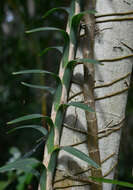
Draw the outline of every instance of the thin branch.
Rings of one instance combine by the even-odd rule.
[[[129,11],[131,12],[126,12],[112,13],[104,14],[100,15],[96,15],[95,18],[105,17],[110,16],[120,16],[129,15],[133,14],[133,11]]]
[[[111,154],[103,160],[102,160],[101,164],[102,164],[115,155],[116,153],[115,152]]]
[[[80,133],[88,135],[87,134],[87,132],[77,128],[72,127],[65,123],[64,122],[63,126],[69,129]]]
[[[100,23],[111,22],[115,22],[128,21],[133,21],[133,17],[125,17],[123,18],[115,18],[104,20],[96,20],[96,24]]]
[[[71,185],[59,187],[55,187],[54,190],[59,189],[64,189],[74,187],[79,187],[83,186],[88,185],[88,183],[86,184],[75,185]]]
[[[123,56],[119,57],[110,59],[103,59],[97,61],[101,62],[113,62],[118,61],[129,58],[133,57],[133,54],[129,54],[131,55]]]
[[[131,72],[130,72],[125,75],[117,79],[111,81],[111,82],[101,85],[98,85],[94,87],[96,88],[101,88],[110,86],[126,78],[131,75]]]
[[[125,43],[121,41],[122,44],[126,47],[132,52],[133,52],[133,48],[130,47]]]
[[[68,98],[68,102],[69,101],[77,96],[82,94],[84,92],[82,91],[81,91],[77,93]]]
[[[107,176],[114,170],[118,163],[116,162],[109,170],[107,173],[105,173],[103,177],[106,177]]]
[[[117,92],[112,93],[101,97],[96,97],[95,100],[96,101],[104,99],[118,95],[125,92],[129,90],[129,87],[126,88]]]

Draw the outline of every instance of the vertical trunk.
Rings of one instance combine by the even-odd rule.
[[[123,12],[130,12],[133,8],[133,4],[126,3],[126,1],[118,0],[100,0],[96,2],[97,17],[96,15],[94,54],[93,56],[104,64],[103,66],[97,65],[95,67],[95,84],[94,88],[95,104],[92,105],[96,110],[98,129],[98,136],[94,136],[96,143],[99,138],[98,144],[93,145],[90,137],[88,141],[88,132],[86,118],[84,111],[70,106],[67,110],[61,140],[61,146],[71,145],[79,149],[85,153],[90,155],[96,162],[101,162],[103,176],[112,179],[114,176],[115,167],[117,164],[121,128],[123,124],[125,116],[125,110],[127,98],[127,92],[130,80],[130,73],[132,69],[132,54],[128,46],[131,47],[132,43],[132,32],[133,26],[131,21],[128,21],[127,17],[131,17],[131,15],[126,14],[123,16],[116,13]],[[91,181],[88,180],[88,175],[94,175],[93,170],[91,174],[90,167],[82,161],[75,158],[68,154],[61,151],[58,158],[58,163],[56,171],[54,186],[55,189],[61,189],[65,188],[73,190],[85,190],[92,189]],[[70,91],[68,101],[84,101],[84,96],[81,92],[83,92],[83,86],[85,90],[84,75],[84,69],[82,64],[75,67]],[[100,158],[92,154],[93,148],[97,149],[99,144]],[[112,185],[110,184],[103,184],[103,190],[112,190]],[[114,13],[114,16],[107,15],[103,17],[99,15]],[[82,57],[80,50],[77,53],[77,57]],[[87,142],[89,142],[89,151],[88,149]],[[102,21],[108,19],[108,22]],[[87,82],[89,83],[90,79],[88,78]],[[89,50],[89,43],[88,45],[88,52]],[[85,99],[88,103],[87,97]]]
[[[97,87],[104,84],[113,83],[103,87],[99,88],[95,88],[96,104],[95,102],[98,122],[99,132],[99,145],[101,157],[101,160],[103,160],[107,157],[112,154],[113,156],[103,163],[102,166],[103,176],[107,176],[107,178],[113,178],[115,169],[117,162],[119,146],[120,139],[121,129],[124,123],[126,102],[127,100],[127,90],[130,82],[130,78],[129,74],[132,69],[132,57],[125,59],[123,57],[133,53],[121,42],[123,42],[130,46],[132,46],[130,42],[133,40],[132,32],[133,28],[132,22],[124,20],[125,17],[131,17],[132,16],[128,15],[123,16],[110,16],[100,17],[96,19],[97,24],[96,26],[97,30],[95,42],[95,55],[97,60],[103,60],[104,66],[95,68],[95,79]],[[126,4],[126,2],[122,1],[112,0],[114,1],[106,1],[102,0],[97,2],[97,9],[98,15],[110,13],[128,12],[132,10],[133,4],[131,5]],[[102,22],[102,20],[112,19],[116,19],[118,18],[123,18],[123,22],[115,21]],[[112,185],[110,184],[104,184],[103,189],[112,190]],[[118,92],[118,95],[112,95]],[[101,21],[101,23],[97,22]]]

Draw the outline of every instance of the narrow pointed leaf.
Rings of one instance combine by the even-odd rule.
[[[70,38],[73,44],[76,44],[76,37],[79,25],[80,22],[84,15],[89,14],[94,14],[97,12],[94,10],[89,10],[87,11],[81,12],[78,14],[72,16],[71,23],[71,27]]]
[[[35,129],[39,131],[45,136],[47,135],[47,131],[43,126],[37,125],[26,125],[18,127],[17,127],[10,130],[7,132],[9,133],[13,132],[17,130],[27,128],[31,128]]]
[[[50,87],[38,85],[33,85],[28,83],[22,82],[20,83],[23,85],[31,88],[35,88],[48,91],[49,92],[53,95],[55,93],[55,89],[54,89]]]
[[[87,155],[75,148],[68,146],[61,148],[63,150],[67,152],[80,159],[86,162],[90,165],[96,168],[99,168],[99,165],[93,161],[90,157],[87,156],[89,155]]]
[[[8,122],[7,124],[12,124],[24,121],[29,120],[42,118],[46,119],[46,120],[50,126],[53,126],[53,123],[50,117],[39,114],[32,114],[30,115],[26,115],[13,120]]]
[[[97,182],[104,183],[108,183],[122,186],[127,187],[133,188],[133,183],[126,182],[122,181],[109,179],[103,178],[89,177],[90,178],[95,181]]]
[[[90,112],[94,112],[94,110],[90,107],[87,105],[83,103],[77,102],[71,102],[67,104],[62,104],[65,106],[72,106],[77,107],[86,111]]]
[[[44,49],[39,55],[41,56],[48,52],[50,50],[54,49],[58,50],[62,55],[63,51],[63,47],[61,46],[52,46],[54,47],[49,47]]]
[[[58,8],[53,8],[46,12],[43,16],[44,19],[51,14],[56,11],[61,10],[62,10],[68,13],[69,15],[70,9],[66,7],[56,7]]]
[[[26,159],[20,159],[14,162],[6,164],[5,166],[1,167],[0,166],[0,171],[1,173],[14,170],[18,169],[16,170],[21,170],[27,173],[29,172],[33,172],[33,176],[34,175],[37,177],[41,176],[40,175],[38,171],[34,169],[36,167],[40,165],[42,165],[40,164],[42,163],[37,160],[33,158],[30,158]]]
[[[25,32],[27,33],[31,33],[43,31],[56,31],[61,32],[62,36],[63,35],[65,42],[68,42],[69,40],[69,36],[67,32],[66,31],[59,28],[53,27],[41,27],[39,28],[33,29]]]
[[[101,62],[97,61],[98,60],[83,58],[85,59],[79,59],[75,60],[76,62],[81,63],[85,63],[88,62],[86,63],[98,64],[103,65]]]
[[[61,81],[60,80],[59,76],[52,72],[50,72],[46,70],[40,70],[36,69],[38,70],[30,69],[32,70],[25,70],[11,73],[14,75],[25,74],[42,74],[43,75],[48,74],[55,78],[57,81]]]

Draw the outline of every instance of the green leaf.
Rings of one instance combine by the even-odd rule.
[[[33,177],[32,173],[24,173],[24,174],[17,177],[18,184],[16,186],[16,190],[25,190],[28,184],[29,185],[30,184]]]
[[[38,89],[45,90],[49,91],[52,95],[55,93],[55,89],[54,89],[50,87],[38,85],[33,85],[28,83],[22,82],[21,83],[22,85],[32,88],[37,88]]]
[[[25,70],[11,73],[14,75],[25,74],[45,74],[43,75],[48,74],[52,76],[58,81],[60,81],[60,80],[59,76],[54,73],[44,70],[35,70],[31,69],[33,70]]]
[[[5,190],[6,188],[11,182],[10,180],[6,181],[8,180],[4,181],[0,180],[0,190]]]
[[[44,31],[55,31],[59,32],[63,35],[65,42],[69,42],[69,37],[68,33],[64,30],[54,27],[42,27],[34,29],[27,31],[26,32],[26,33],[30,33]]]
[[[58,128],[58,131],[60,135],[60,133],[62,128],[63,114],[64,116],[63,112],[64,113],[63,107],[59,107],[59,108],[56,113],[55,123],[54,123],[56,128]]]
[[[95,64],[105,65],[98,61],[97,60],[84,58],[85,59],[78,59],[74,60],[75,62],[76,64],[76,62],[81,63],[86,63],[84,62]]]
[[[71,78],[72,73],[74,64],[72,63],[74,62],[67,62],[67,64],[65,66],[65,71],[63,76],[62,83],[65,85],[67,92],[69,89]]]
[[[59,152],[59,148],[55,148],[52,153],[51,156],[48,166],[48,170],[52,173],[53,176],[55,170],[57,158],[58,152]]]
[[[42,163],[37,160],[33,158],[29,158],[25,159],[20,159],[14,162],[6,164],[5,166],[1,167],[0,166],[0,171],[1,173],[14,170],[18,169],[16,170],[21,170],[27,173],[32,172],[33,172],[33,176],[34,175],[37,177],[41,176],[40,175],[38,171],[34,169],[35,167],[41,165],[41,164]]]
[[[46,145],[48,149],[48,153],[51,153],[53,151],[54,147],[54,128],[52,127],[51,126],[50,130],[47,141]]]
[[[80,12],[80,13],[73,16],[72,15],[71,23],[71,27],[70,38],[73,44],[76,44],[76,40],[77,42],[76,37],[79,26],[79,24],[81,20],[85,14],[94,14],[97,12],[94,10],[87,10],[89,11]]]
[[[71,103],[63,104],[61,105],[64,106],[72,106],[77,107],[86,111],[90,112],[94,112],[94,110],[92,108],[85,104],[78,102],[69,102]]]
[[[58,8],[53,8],[46,12],[43,16],[44,19],[51,14],[56,11],[61,10],[62,10],[68,13],[69,15],[70,9],[66,7],[56,7]]]
[[[86,162],[90,165],[96,168],[100,168],[98,164],[94,162],[91,158],[87,157],[89,156],[87,155],[75,148],[68,146],[64,147],[61,148],[61,149],[67,152],[80,159]]]
[[[10,163],[15,161],[21,158],[21,153],[18,148],[14,147],[11,147],[9,151],[10,154],[12,155],[9,159],[7,163]]]
[[[63,47],[61,46],[52,46],[54,47],[49,47],[44,49],[39,55],[41,56],[48,52],[50,50],[54,49],[58,50],[62,55],[63,51]]]
[[[25,125],[23,126],[17,127],[12,129],[8,131],[8,134],[15,131],[19,129],[30,128],[31,128],[35,129],[39,131],[45,136],[46,136],[48,132],[47,131],[43,126],[37,125]]]
[[[103,178],[89,177],[90,178],[95,181],[97,182],[104,183],[109,183],[122,186],[126,187],[130,187],[133,188],[133,184],[129,183],[130,182],[125,182],[117,180],[107,179]]]
[[[53,126],[53,123],[50,117],[39,114],[32,114],[30,115],[26,115],[13,120],[7,123],[8,124],[12,124],[24,121],[33,119],[37,119],[42,118],[46,119],[46,120],[50,126]]]
[[[40,184],[39,182],[41,190],[46,190],[46,168],[44,167],[42,172],[41,173],[40,180]]]
[[[58,86],[55,93],[54,100],[54,109],[57,110],[58,110],[58,109],[60,106],[60,100],[62,93],[62,84],[61,81],[58,85]]]

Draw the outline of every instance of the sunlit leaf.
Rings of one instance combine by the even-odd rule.
[[[48,91],[49,92],[53,95],[55,93],[55,89],[52,88],[47,86],[37,85],[33,85],[28,83],[22,82],[20,83],[23,84],[23,85],[31,88],[35,88]]]
[[[37,125],[26,125],[18,127],[17,127],[10,130],[7,132],[9,133],[13,132],[19,129],[30,128],[31,128],[35,129],[39,131],[45,136],[47,135],[47,131],[43,126]]]
[[[46,120],[51,127],[53,124],[53,123],[50,117],[39,114],[32,114],[30,115],[26,115],[13,120],[8,122],[7,124],[12,124],[24,121],[29,120],[42,118],[46,119]]]
[[[122,186],[127,187],[133,188],[133,183],[126,182],[122,181],[109,179],[103,178],[89,177],[90,178],[95,181],[97,182],[104,183],[108,183]]]
[[[65,146],[67,147],[62,147],[61,149],[67,152],[80,159],[86,162],[90,165],[96,168],[99,168],[99,165],[93,161],[90,157],[77,149],[69,146]]]
[[[14,170],[21,170],[27,173],[32,172],[33,172],[33,176],[34,175],[37,177],[41,176],[40,175],[38,171],[34,169],[35,167],[41,165],[41,164],[42,163],[37,160],[33,158],[28,158],[26,159],[20,159],[14,162],[6,164],[5,166],[1,167],[0,166],[0,171],[1,173]]]
[[[70,10],[69,8],[65,7],[56,7],[58,8],[53,8],[47,11],[43,16],[43,18],[45,18],[54,12],[60,10],[62,10],[69,14]]]
[[[41,56],[48,52],[50,50],[54,49],[58,50],[62,55],[63,51],[63,47],[61,46],[52,46],[54,47],[49,47],[44,49],[39,55]]]

